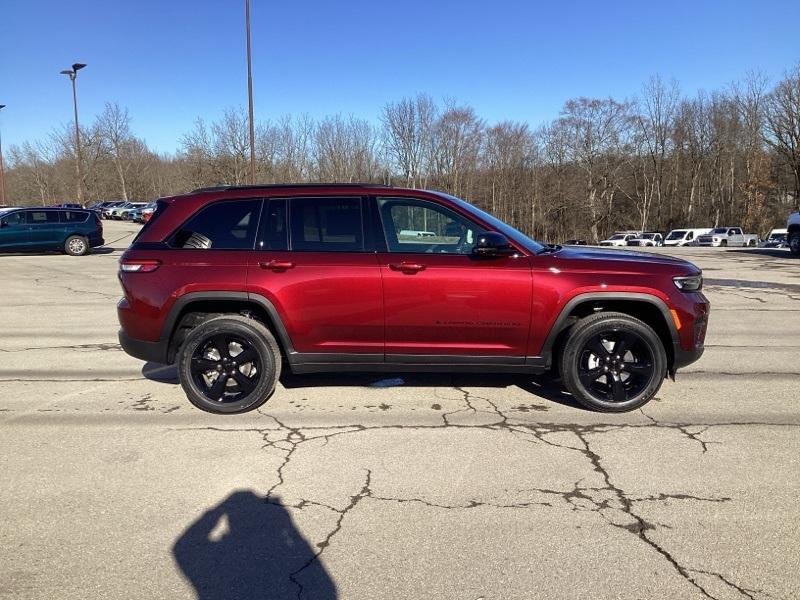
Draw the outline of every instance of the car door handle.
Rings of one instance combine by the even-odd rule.
[[[277,271],[281,271],[292,268],[295,266],[293,262],[289,261],[273,260],[263,262],[259,262],[260,268],[265,269],[271,269]]]
[[[404,262],[398,263],[393,263],[389,264],[389,268],[396,271],[401,271],[405,273],[415,273],[423,270],[427,267],[422,264],[403,261]]]

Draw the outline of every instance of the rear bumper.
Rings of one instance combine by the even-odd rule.
[[[130,337],[121,328],[118,333],[119,342],[123,350],[132,357],[149,362],[167,364],[167,344],[160,341],[155,342],[145,341]]]

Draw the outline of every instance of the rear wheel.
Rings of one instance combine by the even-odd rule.
[[[585,318],[574,325],[564,346],[560,362],[560,374],[565,386],[578,402],[590,409],[605,412],[625,412],[641,407],[654,397],[666,376],[667,358],[663,343],[653,329],[645,323],[626,314],[609,312],[596,314]]]
[[[722,240],[720,244],[723,247],[727,247],[728,243],[728,241],[726,240]]]
[[[81,256],[88,253],[90,247],[86,238],[78,235],[72,235],[65,240],[64,247],[65,253],[72,256]]]
[[[250,318],[239,316],[220,316],[208,320],[194,328],[187,335],[178,357],[178,373],[181,384],[189,400],[200,409],[213,413],[232,414],[247,412],[261,406],[273,394],[281,369],[280,350],[273,336],[265,326]]]

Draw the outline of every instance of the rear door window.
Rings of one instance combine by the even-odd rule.
[[[311,197],[290,199],[291,244],[292,250],[309,251],[360,251],[364,249],[362,202],[360,197]]]
[[[172,235],[169,245],[176,248],[226,250],[242,250],[253,249],[262,203],[262,199],[247,199],[244,200],[218,201],[204,208],[191,218]]]
[[[59,211],[50,210],[48,211],[27,211],[27,224],[55,224],[59,223]]]

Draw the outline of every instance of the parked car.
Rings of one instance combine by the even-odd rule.
[[[688,228],[684,229],[675,229],[670,231],[664,239],[664,246],[686,246],[697,245],[697,239],[699,236],[707,234],[712,231],[712,228]]]
[[[788,234],[787,242],[792,255],[796,256],[800,256],[800,209],[790,214],[787,220],[787,236]]]
[[[152,202],[142,209],[141,218],[141,223],[145,223],[151,218],[157,207],[156,202]]]
[[[59,249],[68,254],[76,256],[88,254],[90,249],[104,244],[102,223],[95,212],[84,209],[23,208],[0,211],[0,250],[23,251]]]
[[[124,201],[114,201],[107,204],[102,210],[102,218],[108,219],[112,219],[112,214],[114,210],[128,203]]]
[[[155,209],[155,203],[147,203],[142,206],[130,210],[127,215],[127,219],[138,223],[142,223],[146,222],[145,215],[145,210],[151,214]]]
[[[587,245],[587,241],[586,240],[578,239],[569,239],[564,242],[564,245]]]
[[[750,246],[755,246],[759,243],[758,234],[744,234],[740,227],[720,227],[712,229],[709,233],[697,237],[697,245],[702,246],[724,247],[733,246],[739,247]]]
[[[786,228],[773,228],[768,234],[766,238],[761,242],[760,247],[769,248],[784,248],[788,247],[788,243],[787,239],[788,231]]]
[[[599,246],[607,246],[626,247],[628,241],[637,238],[642,232],[617,232],[605,240],[599,242]]]
[[[133,214],[135,211],[139,211],[147,205],[147,203],[139,202],[131,202],[128,206],[123,208],[117,209],[119,213],[119,220],[133,221]]]
[[[619,412],[641,407],[656,394],[664,378],[702,355],[709,305],[701,291],[703,274],[694,264],[673,257],[634,254],[625,251],[540,244],[469,203],[441,192],[370,185],[297,185],[210,187],[158,201],[158,210],[121,257],[119,276],[125,295],[117,304],[121,346],[131,356],[158,363],[177,364],[179,379],[190,401],[203,410],[219,413],[241,413],[263,404],[274,391],[284,360],[293,373],[356,371],[455,371],[535,374],[556,368],[575,400],[596,410]],[[420,223],[436,236],[405,239],[399,233]]]
[[[663,245],[663,237],[661,233],[657,232],[643,232],[640,236],[627,240],[627,246],[650,247],[658,247]]]

